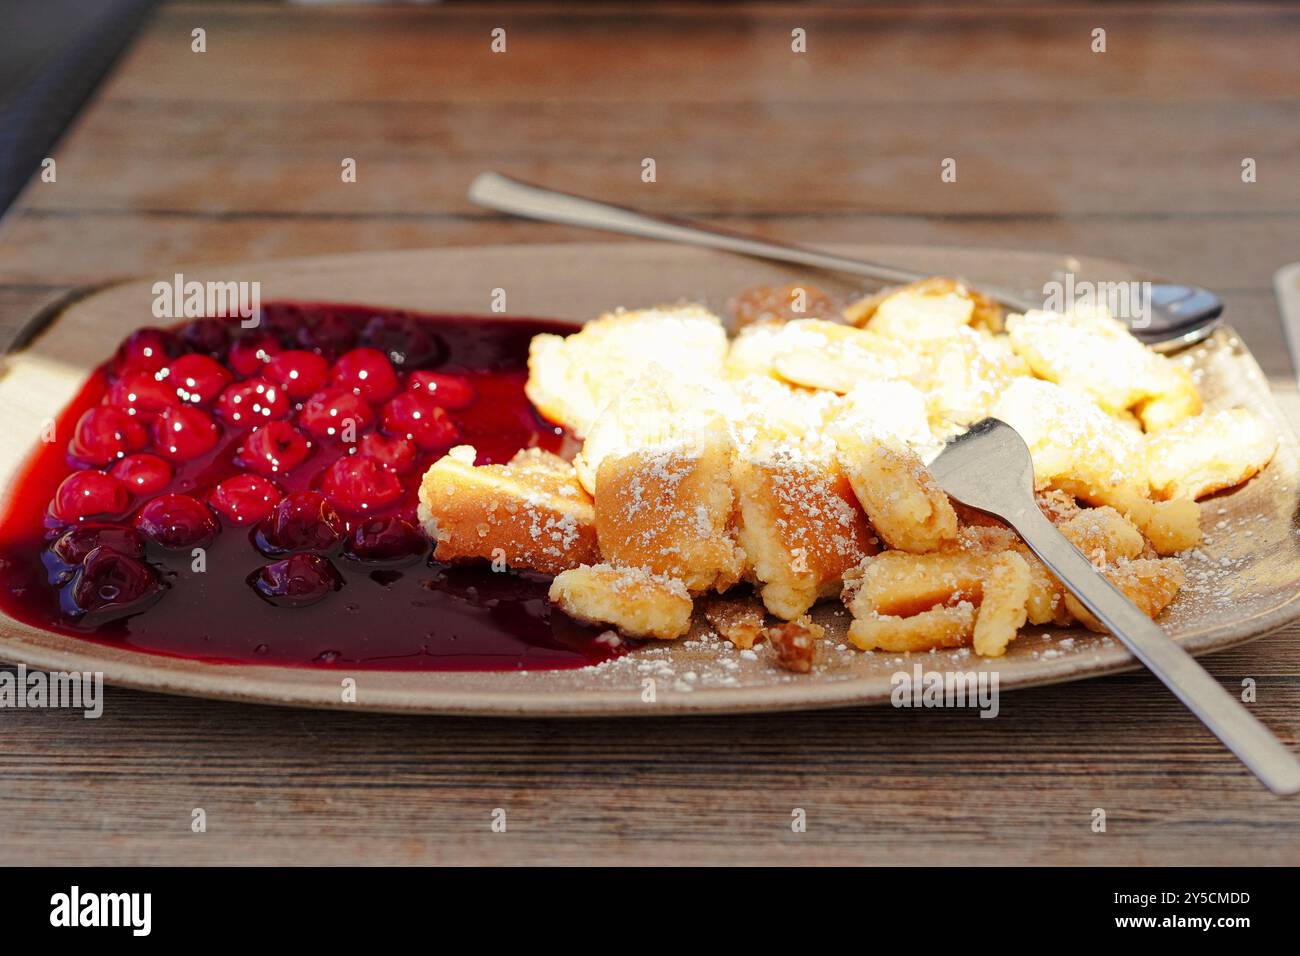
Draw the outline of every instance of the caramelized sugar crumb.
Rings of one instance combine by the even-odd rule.
[[[825,630],[805,616],[796,620],[765,628],[763,634],[771,648],[778,666],[791,672],[805,674],[811,672],[816,656],[816,641],[822,638]]]
[[[750,595],[742,596],[712,595],[702,600],[701,608],[706,620],[715,631],[738,649],[745,650],[752,648],[762,633],[766,618],[761,606]]]

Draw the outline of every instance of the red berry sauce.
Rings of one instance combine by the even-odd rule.
[[[219,662],[393,670],[508,670],[580,667],[620,653],[547,603],[548,578],[525,572],[494,573],[487,564],[448,566],[433,560],[415,517],[420,476],[451,444],[474,444],[481,464],[506,461],[523,447],[560,451],[564,436],[535,413],[523,393],[529,340],[535,333],[572,331],[562,323],[428,316],[351,306],[267,304],[258,327],[244,331],[235,320],[203,318],[174,329],[138,329],[89,379],[57,421],[57,441],[37,446],[0,516],[0,610],[34,627],[143,651]]]

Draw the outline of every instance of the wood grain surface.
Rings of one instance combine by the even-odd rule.
[[[1270,284],[1273,270],[1300,257],[1299,10],[1283,6],[1147,4],[905,7],[763,6],[328,8],[242,4],[166,5],[57,148],[58,182],[32,182],[0,227],[0,323],[11,329],[60,290],[125,274],[168,274],[177,265],[345,251],[591,239],[580,231],[510,220],[466,205],[463,187],[484,167],[633,204],[803,241],[971,244],[1107,256],[1203,283],[1224,295],[1231,319],[1294,408],[1294,388]],[[580,863],[1300,863],[1300,803],[1270,797],[1151,677],[1129,675],[1004,695],[998,720],[961,712],[866,709],[770,716],[601,722],[438,719],[280,710],[111,690],[100,721],[69,712],[0,710],[0,862],[88,863]],[[1293,628],[1204,660],[1226,686],[1258,681],[1257,715],[1300,750],[1300,630]],[[508,53],[490,54],[489,30],[507,29]],[[808,54],[789,52],[792,28],[808,30]],[[958,159],[958,182],[939,183],[942,158]],[[208,31],[208,54],[189,52],[194,27]],[[1088,51],[1093,28],[1107,29],[1108,53]],[[358,160],[358,183],[340,182],[342,158]],[[1257,159],[1258,182],[1240,182],[1242,158]],[[656,158],[657,183],[639,181],[642,158]],[[190,833],[191,812],[207,811],[208,832]],[[807,832],[791,832],[792,809],[807,810]],[[491,832],[493,809],[507,810],[507,833]],[[1090,829],[1094,807],[1107,810],[1106,833]]]

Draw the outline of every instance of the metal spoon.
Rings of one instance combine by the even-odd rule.
[[[1056,577],[1250,769],[1273,792],[1285,795],[1300,793],[1300,764],[1275,736],[1177,644],[1092,566],[1091,562],[1064,537],[1038,507],[1033,496],[1033,466],[1027,446],[1019,434],[1003,421],[989,418],[976,423],[966,433],[951,440],[929,467],[945,492],[962,503],[994,515],[1009,523]]]
[[[627,234],[647,238],[691,244],[855,275],[887,283],[911,283],[928,276],[880,264],[850,259],[799,246],[755,238],[683,220],[652,216],[622,207],[517,181],[491,171],[479,174],[468,188],[468,199],[478,205],[528,218]],[[1210,292],[1200,287],[1152,282],[1149,321],[1131,329],[1136,337],[1159,351],[1171,351],[1198,342],[1213,333],[1224,304]],[[977,283],[980,290],[1011,311],[1020,312],[1043,307],[1043,303]]]

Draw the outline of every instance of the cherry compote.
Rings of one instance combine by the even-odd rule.
[[[138,650],[224,662],[382,669],[497,670],[577,667],[618,652],[549,606],[546,578],[524,572],[493,572],[488,564],[449,567],[434,560],[416,517],[420,476],[453,444],[473,444],[482,463],[504,462],[524,447],[561,451],[564,435],[537,415],[524,395],[528,343],[538,332],[571,332],[561,323],[421,315],[351,306],[267,304],[253,329],[234,319],[202,318],[173,329],[140,329],[130,335],[89,379],[55,424],[55,441],[39,444],[10,494],[0,526],[0,610],[32,626]]]

